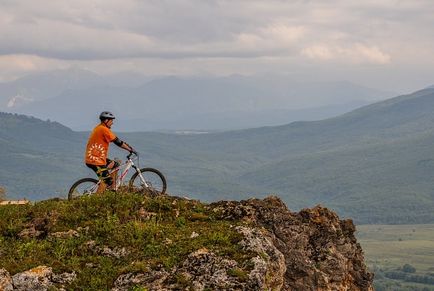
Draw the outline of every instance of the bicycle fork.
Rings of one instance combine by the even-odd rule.
[[[139,176],[142,183],[146,188],[149,188],[149,186],[141,172],[139,168],[138,170],[137,168],[134,164],[133,166],[136,170],[138,174],[138,176]]]

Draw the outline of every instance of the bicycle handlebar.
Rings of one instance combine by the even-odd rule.
[[[128,161],[133,155],[134,155],[138,157],[138,153],[136,152],[130,152],[127,156]]]

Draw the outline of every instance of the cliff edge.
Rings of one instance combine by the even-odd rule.
[[[363,252],[354,235],[355,227],[351,220],[341,220],[334,212],[320,206],[292,213],[278,197],[273,196],[262,199],[252,199],[240,201],[224,201],[208,204],[193,200],[168,196],[151,198],[135,194],[108,193],[101,196],[87,197],[73,201],[53,200],[39,202],[33,205],[18,205],[0,206],[0,290],[54,290],[58,289],[163,290],[372,290],[373,274],[368,271],[364,262]]]

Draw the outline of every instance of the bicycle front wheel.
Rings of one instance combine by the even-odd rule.
[[[159,171],[155,169],[151,168],[141,168],[140,172],[143,179],[142,179],[137,171],[131,178],[129,182],[129,187],[131,191],[142,192],[146,194],[150,194],[151,196],[164,195],[166,191],[167,185],[166,180],[163,174]]]
[[[69,200],[85,195],[90,195],[96,193],[98,188],[98,180],[91,178],[84,178],[75,182],[71,187],[68,194],[68,198]]]

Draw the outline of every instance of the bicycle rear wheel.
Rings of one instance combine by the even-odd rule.
[[[84,178],[75,182],[71,187],[68,193],[68,200],[69,200],[85,195],[90,195],[96,193],[96,192],[98,188],[98,180],[91,178]]]
[[[143,168],[139,170],[145,181],[141,179],[137,172],[132,176],[129,182],[129,187],[130,191],[141,192],[153,196],[163,195],[166,193],[167,185],[166,180],[163,174],[159,171],[155,169],[151,168]]]

